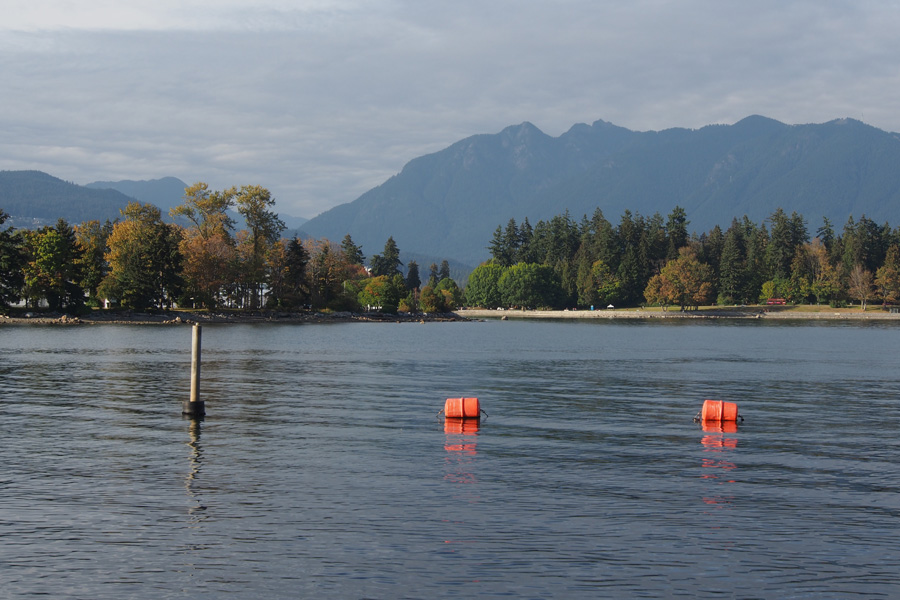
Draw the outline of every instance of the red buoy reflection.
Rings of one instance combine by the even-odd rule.
[[[701,464],[702,478],[720,485],[728,483],[735,483],[733,471],[737,468],[736,464],[729,459],[728,454],[737,448],[738,439],[726,435],[736,433],[738,426],[736,422],[708,421],[702,421],[702,428],[705,434],[701,440],[704,452],[710,453],[708,457],[704,457]],[[722,508],[732,503],[735,498],[731,495],[719,493],[703,497],[704,503]]]
[[[444,447],[447,454],[446,460],[447,472],[444,479],[455,483],[476,483],[476,478],[471,472],[477,453],[477,438],[480,422],[476,419],[447,418],[444,423],[445,441]]]

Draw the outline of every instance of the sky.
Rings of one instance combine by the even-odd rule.
[[[602,120],[637,131],[734,123],[756,113],[788,124],[821,123],[848,116],[893,133],[900,130],[900,0],[677,0],[453,0],[91,0],[0,0],[0,170],[36,169],[75,183],[178,177],[189,184],[204,180],[212,189],[261,184],[273,193],[278,213],[309,218],[354,199],[399,172],[408,161],[475,134],[490,133],[527,121],[555,137],[577,124]]]

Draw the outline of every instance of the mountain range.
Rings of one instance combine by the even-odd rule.
[[[534,223],[567,212],[575,221],[599,208],[615,226],[626,210],[648,216],[658,212],[665,217],[677,205],[686,210],[690,231],[702,233],[719,224],[725,230],[734,218],[748,217],[760,223],[779,208],[802,215],[813,233],[827,216],[838,231],[851,215],[900,225],[900,136],[848,118],[820,124],[789,125],[761,116],[750,116],[732,125],[710,125],[703,128],[637,132],[602,121],[575,125],[558,137],[549,136],[528,122],[506,128],[499,133],[473,135],[437,152],[410,160],[400,172],[351,202],[339,205],[306,222],[280,213],[290,233],[339,242],[348,232],[368,257],[381,253],[388,236],[394,238],[404,262],[415,259],[421,267],[446,259],[457,274],[490,257],[487,248],[495,229],[513,219]],[[13,217],[8,224],[22,228],[54,223],[60,216],[73,224],[89,219],[115,219],[128,200],[156,203],[164,213],[181,202],[186,183],[173,177],[147,181],[96,182],[82,187],[37,171],[0,171],[0,208]]]
[[[520,224],[526,216],[532,225],[567,211],[575,221],[599,208],[615,226],[626,209],[648,216],[656,212],[666,216],[677,205],[686,210],[690,231],[705,232],[717,224],[726,230],[733,218],[746,215],[758,223],[780,208],[803,215],[813,233],[827,216],[838,229],[852,216],[900,224],[900,137],[849,118],[821,124],[789,125],[761,116],[750,116],[732,125],[711,125],[702,128],[636,132],[603,121],[575,125],[559,137],[550,137],[528,122],[505,128],[501,133],[468,137],[441,151],[411,160],[399,173],[353,201],[322,213],[302,226],[307,235],[339,240],[348,232],[367,255],[378,253],[391,235],[404,256],[427,255],[435,259],[452,258],[472,266],[489,257],[487,247],[495,229],[514,217]]]

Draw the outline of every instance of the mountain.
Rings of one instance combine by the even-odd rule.
[[[125,195],[138,200],[142,203],[149,203],[158,207],[165,216],[170,209],[182,203],[185,188],[189,186],[179,179],[174,177],[165,177],[160,179],[136,181],[132,180],[114,181],[99,181],[86,184],[85,187],[93,189],[110,189],[118,191]]]
[[[5,225],[20,228],[36,227],[55,224],[59,218],[64,218],[70,223],[79,223],[86,220],[113,220],[120,216],[120,211],[133,199],[118,191],[107,189],[92,189],[65,181],[39,171],[0,171],[0,208],[12,217]]]
[[[665,216],[677,205],[685,209],[693,231],[705,232],[717,224],[727,229],[733,218],[746,215],[759,223],[779,208],[804,215],[813,232],[827,216],[838,228],[852,215],[900,224],[900,137],[847,118],[822,124],[788,125],[760,116],[751,116],[731,125],[712,125],[695,130],[675,128],[661,131],[635,132],[603,121],[576,125],[555,139],[527,122],[490,135],[474,135],[437,152],[411,160],[401,172],[352,202],[335,207],[303,225],[306,235],[340,241],[348,232],[368,256],[379,253],[390,235],[404,254],[454,259],[473,266],[489,257],[487,247],[497,226],[527,217],[531,223],[568,211],[574,220],[599,208],[615,226],[625,209],[649,216],[656,212]]]

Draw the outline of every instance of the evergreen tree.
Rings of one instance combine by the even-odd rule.
[[[416,261],[410,261],[407,266],[408,268],[405,284],[408,289],[417,292],[421,284],[418,265]]]
[[[667,242],[667,253],[666,257],[670,260],[678,257],[680,248],[687,244],[688,236],[687,226],[690,224],[686,217],[686,213],[684,209],[677,205],[669,215],[665,226],[665,230]]]
[[[5,309],[20,298],[24,282],[24,277],[22,269],[24,262],[24,258],[20,236],[15,235],[12,227],[0,228],[0,308]],[[4,224],[10,216],[0,209],[0,227]]]
[[[389,237],[385,245],[382,255],[374,255],[372,258],[372,274],[374,277],[383,276],[392,277],[396,274],[400,273],[399,267],[403,264],[399,259],[399,250],[393,238]]]
[[[443,260],[440,266],[437,276],[439,282],[445,279],[450,278],[450,269],[448,260]]]
[[[744,236],[744,231],[735,218],[725,235],[721,253],[719,275],[719,304],[747,303],[748,300],[744,293],[746,287],[745,283],[746,277],[745,272],[746,252]]]
[[[432,263],[429,268],[429,278],[427,284],[429,286],[433,289],[437,284],[439,280],[438,277],[438,267],[436,263]]]
[[[365,257],[361,250],[361,246],[357,246],[353,241],[350,234],[346,234],[342,241],[341,246],[347,261],[351,264],[354,264],[362,266],[365,264]]]

